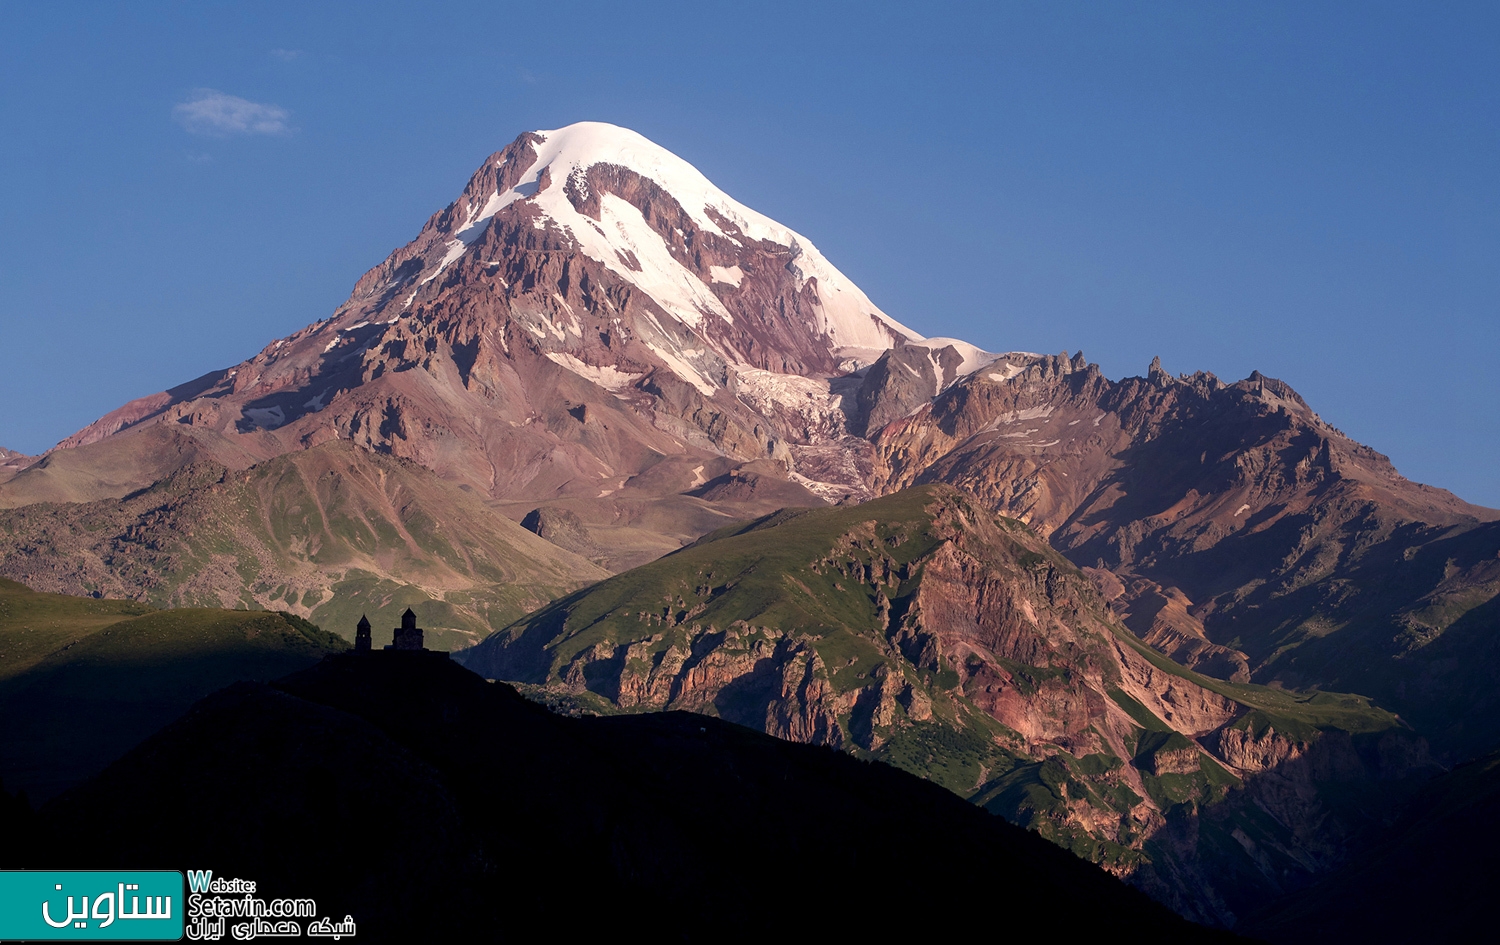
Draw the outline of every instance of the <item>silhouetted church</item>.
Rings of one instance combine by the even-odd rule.
[[[385,649],[424,651],[423,638],[423,629],[416,626],[416,615],[409,607],[402,615],[400,627],[394,629],[394,641]]]
[[[416,625],[416,615],[409,607],[402,615],[400,627],[394,629],[393,643],[385,646],[385,650],[429,653],[446,659],[450,657],[448,653],[427,650],[424,644],[424,630]],[[357,625],[354,646],[354,652],[369,652],[372,648],[371,624],[366,615],[363,615]]]

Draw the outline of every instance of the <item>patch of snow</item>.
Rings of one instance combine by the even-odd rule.
[[[1076,425],[1082,421],[1080,420],[1074,420],[1066,424],[1070,427]]]
[[[552,296],[567,313],[569,317],[569,322],[566,328],[577,336],[582,337],[582,327],[578,320],[576,314],[569,303],[559,294],[554,292]]]
[[[964,359],[957,372],[958,376],[967,376],[994,362],[1003,356],[1003,354],[986,352],[967,342],[958,339],[941,337],[928,339],[915,343],[931,350],[935,359],[936,352],[947,346],[953,346]]]
[[[933,397],[939,396],[945,387],[944,378],[944,369],[937,355],[937,350],[932,348],[927,348],[928,358],[933,369],[935,380],[935,388]]]
[[[766,407],[774,404],[804,410],[808,404],[823,404],[828,412],[839,408],[843,397],[831,393],[829,382],[825,379],[804,377],[767,371],[741,364],[736,366],[739,393],[757,409],[764,413]]]
[[[692,470],[693,480],[689,484],[689,489],[702,485],[707,482],[707,478],[703,475],[704,465],[698,465]]]
[[[783,417],[812,443],[822,443],[826,438],[842,436],[845,426],[842,407],[844,398],[842,394],[834,393],[828,380],[776,373],[739,364],[735,366],[737,392],[741,400],[762,415]]]
[[[844,497],[849,491],[849,486],[815,480],[794,471],[788,474],[788,480],[801,485],[809,491],[828,502],[833,503]]]
[[[1102,419],[1107,415],[1101,414],[1093,419],[1093,426],[1098,427]]]
[[[468,208],[465,221],[453,231],[444,256],[434,271],[419,282],[418,287],[425,284],[438,276],[454,261],[464,254],[470,246],[480,238],[488,228],[493,217],[503,208],[535,191],[535,180],[531,180],[529,188],[523,183],[504,192],[492,194],[484,206],[476,214],[472,205]]]
[[[992,381],[1000,382],[1007,381],[1022,373],[1022,368],[1005,361],[1001,366],[999,373],[994,372],[986,374],[986,378]]]
[[[249,419],[262,429],[273,429],[282,425],[287,421],[282,406],[275,406],[270,408],[250,408],[243,411],[244,416]]]
[[[646,341],[646,347],[654,353],[675,373],[681,378],[689,382],[705,396],[711,396],[718,389],[716,384],[704,375],[690,363],[681,357],[654,344]]]
[[[623,389],[641,378],[643,374],[624,372],[613,366],[596,366],[587,364],[571,354],[560,352],[547,352],[546,357],[560,366],[612,392]]]
[[[999,415],[978,432],[986,432],[996,430],[1003,425],[1007,425],[1029,420],[1044,419],[1051,415],[1055,408],[1050,405],[1044,405],[1004,413]],[[1004,436],[1029,435],[1034,429],[1024,434],[1000,434]]]
[[[323,400],[327,393],[326,389],[304,403],[304,408],[317,412],[322,411],[325,407]]]
[[[835,354],[844,359],[842,363],[846,365],[854,364],[849,370],[857,370],[874,364],[887,349],[850,346],[835,347]]]
[[[1044,405],[1008,412],[999,416],[995,422],[1007,424],[1027,420],[1045,418],[1051,415],[1055,408],[1051,405]]]
[[[738,265],[727,268],[715,265],[710,265],[710,275],[713,282],[725,283],[735,287],[739,287],[743,279],[744,274]]]
[[[1251,506],[1248,504],[1243,504],[1235,512],[1233,517],[1238,517],[1245,512],[1249,510]]]

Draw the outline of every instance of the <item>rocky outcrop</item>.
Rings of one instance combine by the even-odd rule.
[[[601,550],[591,537],[583,523],[576,513],[566,508],[548,507],[539,507],[526,514],[520,523],[523,528],[570,552],[589,558],[596,558],[601,554]]]
[[[764,727],[766,733],[789,740],[838,748],[845,744],[846,735],[839,723],[836,708],[839,702],[835,691],[829,682],[826,668],[816,650],[802,649],[780,665],[779,684],[767,706]]]
[[[927,404],[957,379],[963,358],[953,346],[947,346],[940,349],[899,344],[885,353],[867,371],[856,396],[851,427],[859,435],[867,435]]]

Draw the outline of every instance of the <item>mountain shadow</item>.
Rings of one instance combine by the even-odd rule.
[[[858,931],[949,933],[963,927],[1185,941],[1231,941],[1234,937],[1192,925],[1090,864],[910,774],[821,747],[789,743],[716,719],[676,712],[605,718],[561,717],[434,654],[380,652],[339,654],[270,685],[241,683],[217,693],[84,785],[52,801],[35,816],[46,845],[7,854],[33,868],[86,860],[98,868],[153,863],[257,881],[258,895],[314,897],[322,914],[354,916],[361,941],[500,941],[543,933],[573,939],[635,928],[663,941],[746,940]]]
[[[1495,933],[1491,894],[1497,877],[1494,851],[1500,844],[1500,752],[1493,752],[1437,777],[1398,810],[1398,815],[1368,834],[1347,864],[1320,882],[1247,918],[1244,930],[1275,943],[1357,943],[1435,941],[1486,941]]]

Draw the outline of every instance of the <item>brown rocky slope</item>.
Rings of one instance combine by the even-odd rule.
[[[160,607],[205,606],[289,611],[352,637],[355,622],[366,612],[386,635],[405,606],[422,605],[439,629],[434,646],[466,645],[486,635],[492,623],[504,623],[608,572],[516,525],[471,493],[411,463],[342,442],[332,442],[239,471],[202,460],[127,498],[69,505],[37,504],[0,512],[0,571],[36,590],[138,600]]]

